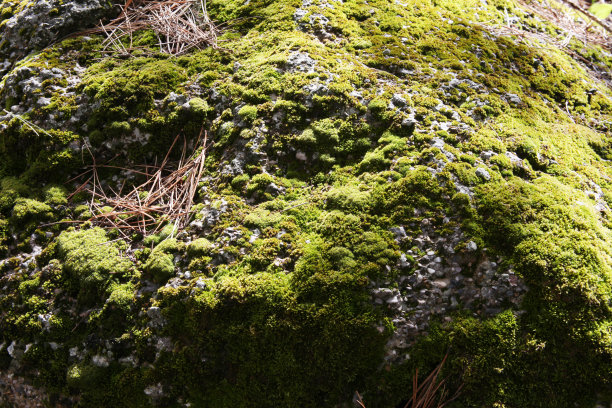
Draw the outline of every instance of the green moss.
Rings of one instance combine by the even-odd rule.
[[[156,246],[151,253],[147,261],[144,265],[144,269],[156,282],[163,283],[173,276],[175,268],[174,263],[174,253],[182,249],[182,245],[174,238],[167,238]]]
[[[184,69],[168,60],[158,60],[147,58],[137,58],[120,63],[115,60],[109,60],[90,66],[85,76],[81,88],[86,93],[101,101],[103,110],[104,115],[115,115],[114,121],[120,120],[138,112],[149,109],[153,107],[153,98],[158,98],[167,94],[186,78]]]
[[[205,292],[190,301],[181,313],[169,295],[161,303],[170,307],[167,315],[173,317],[172,326],[186,328],[189,333],[198,333],[199,342],[184,349],[187,354],[203,349],[218,350],[221,345],[226,351],[223,357],[214,351],[207,365],[192,365],[180,354],[168,355],[163,361],[164,371],[173,376],[178,375],[189,366],[190,374],[181,378],[182,385],[191,388],[193,372],[199,372],[199,381],[205,380],[206,386],[192,396],[196,403],[204,405],[229,406],[241,403],[241,397],[229,390],[251,390],[255,387],[263,392],[254,394],[252,403],[256,405],[266,404],[293,406],[297,400],[300,406],[320,406],[342,398],[346,391],[361,382],[369,364],[379,358],[382,348],[382,337],[370,326],[371,320],[348,305],[359,306],[337,292],[337,296],[329,299],[329,307],[315,307],[299,303],[293,290],[290,277],[284,274],[259,273],[254,275],[222,279],[213,287],[212,292]],[[349,373],[353,379],[350,384],[335,381]],[[271,374],[265,379],[254,374],[262,370]],[[356,352],[360,353],[361,359],[346,358]]]
[[[372,199],[369,191],[362,191],[358,186],[350,185],[348,186],[337,187],[327,192],[327,202],[329,207],[349,211],[358,211],[363,210],[372,205]]]
[[[505,155],[500,155],[493,156],[490,160],[491,163],[496,165],[501,169],[512,169],[513,165],[510,159]]]
[[[262,230],[268,227],[277,225],[282,219],[282,215],[277,212],[272,212],[266,209],[262,208],[257,208],[247,214],[244,219],[244,224],[249,227],[253,227],[258,228]]]
[[[69,289],[77,293],[80,301],[90,304],[106,294],[111,282],[124,279],[130,275],[131,264],[127,259],[122,257],[117,244],[109,242],[104,230],[97,228],[85,230],[64,232],[57,238],[56,252],[58,257],[63,263],[62,271],[68,279]]]
[[[144,266],[144,270],[151,275],[155,282],[163,283],[173,276],[174,270],[173,255],[165,253],[161,251],[152,252]]]
[[[95,391],[105,379],[107,370],[103,368],[97,367],[92,364],[84,364],[83,363],[74,365],[67,371],[66,380],[68,386],[82,391]]]
[[[478,184],[481,180],[476,174],[476,168],[467,163],[453,163],[449,166],[453,169],[452,170],[456,175],[460,182],[465,185],[472,186]]]
[[[34,221],[50,220],[53,216],[51,207],[44,203],[32,199],[22,198],[17,198],[12,212],[12,220],[17,223],[24,223]]]
[[[232,187],[237,190],[242,190],[248,183],[250,179],[249,175],[247,174],[242,174],[233,178],[231,182]]]
[[[26,369],[42,373],[40,382],[58,393],[77,393],[83,406],[147,406],[153,402],[144,393],[145,386],[162,383],[165,395],[157,405],[325,407],[348,403],[355,390],[364,391],[367,406],[404,406],[416,368],[428,373],[450,349],[445,372],[451,390],[466,383],[457,406],[537,407],[589,406],[592,395],[609,388],[610,220],[606,209],[595,211],[600,190],[610,203],[609,136],[610,92],[563,53],[523,37],[492,36],[488,27],[517,17],[517,26],[564,41],[557,28],[505,0],[434,0],[407,2],[346,0],[331,7],[305,8],[307,15],[296,24],[294,16],[302,1],[226,0],[209,2],[211,18],[233,27],[221,36],[220,48],[196,50],[175,58],[159,54],[151,31],[134,35],[137,57],[101,56],[101,38],[70,40],[40,52],[17,65],[33,69],[58,67],[72,75],[77,60],[86,70],[76,93],[85,93],[94,112],[81,119],[76,97],[57,94],[67,81],[48,79],[37,94],[52,99],[47,107],[30,106],[23,119],[55,129],[37,133],[14,117],[1,120],[0,174],[25,177],[2,180],[0,210],[11,222],[0,219],[1,248],[12,251],[11,235],[23,249],[35,228],[40,245],[49,231],[56,235],[67,225],[39,225],[65,215],[88,218],[87,210],[67,202],[62,188],[42,184],[54,176],[59,184],[84,163],[77,147],[88,137],[96,153],[116,166],[160,163],[177,133],[183,134],[189,147],[203,128],[210,133],[205,170],[192,209],[199,219],[205,206],[229,203],[218,222],[188,246],[186,258],[180,241],[193,239],[170,223],[158,234],[133,242],[136,272],[128,258],[133,252],[121,241],[112,243],[102,230],[65,231],[25,271],[18,256],[6,262],[0,284],[0,342],[26,338],[34,345]],[[452,234],[456,226],[492,260],[499,255],[530,285],[520,315],[507,310],[490,319],[447,313],[450,323],[435,323],[409,348],[410,360],[387,366],[383,360],[384,345],[393,326],[385,311],[372,306],[369,292],[372,279],[394,285],[399,248],[388,229],[401,224],[413,239],[427,223],[438,234]],[[113,344],[113,363],[105,370],[86,359],[76,365],[67,356],[69,346]],[[572,39],[567,49],[603,72],[611,65],[605,52]],[[166,285],[151,294],[141,278],[164,284],[178,267],[196,274],[185,286]],[[288,60],[294,52],[308,53],[316,62],[315,73],[292,72]],[[247,172],[232,179],[218,171],[243,152]],[[481,151],[500,152],[486,163],[492,179],[485,183],[475,175]],[[34,357],[49,339],[66,345],[47,358]],[[151,325],[145,309],[158,305],[168,325]],[[119,367],[116,361],[125,352],[140,358],[136,368]],[[7,107],[28,102],[29,95],[12,95],[0,90]],[[440,137],[456,159],[431,145],[433,137]],[[153,348],[158,337],[171,339],[171,351]],[[146,145],[128,142],[136,131],[150,136]],[[230,242],[223,230],[235,227],[245,235]],[[38,315],[52,314],[50,333],[44,331]],[[457,193],[456,181],[473,188],[474,197]],[[395,93],[407,98],[406,107],[391,106]],[[106,143],[112,138],[128,144],[120,152]],[[186,97],[187,105],[171,102],[170,92]],[[514,166],[504,152],[514,152],[524,163]],[[0,348],[0,368],[11,364],[7,353]],[[327,24],[309,23],[318,13],[326,17]],[[275,198],[272,182],[285,190]],[[114,175],[103,170],[99,173],[106,182]],[[296,160],[297,150],[305,154],[307,161]],[[3,4],[14,13],[22,6]],[[246,229],[260,229],[256,239]]]
[[[379,114],[386,110],[387,106],[388,105],[386,101],[382,99],[373,99],[373,100],[369,102],[368,107],[369,110],[376,114]]]
[[[189,100],[189,105],[191,109],[195,114],[202,115],[202,116],[208,114],[211,109],[206,101],[200,98],[193,98]]]
[[[116,285],[112,290],[106,302],[105,307],[112,309],[119,312],[124,315],[127,315],[130,309],[135,302],[134,291],[134,285],[127,283],[129,284]]]
[[[265,191],[268,186],[274,182],[274,177],[266,173],[261,173],[252,177],[246,188],[247,194],[252,195],[257,194],[261,196],[266,196],[267,193]]]
[[[50,186],[45,189],[44,203],[54,206],[65,205],[68,203],[66,191],[63,187],[59,186]]]
[[[249,105],[245,105],[238,111],[238,115],[242,118],[241,119],[247,122],[252,122],[257,118],[258,110],[256,106]]]
[[[510,257],[530,287],[524,305],[528,313],[522,320],[523,327],[538,341],[547,344],[546,349],[531,351],[539,356],[533,364],[543,364],[540,380],[532,383],[530,398],[537,399],[538,393],[545,392],[555,395],[549,406],[557,405],[566,400],[579,400],[590,393],[584,393],[585,389],[594,390],[609,386],[609,366],[600,364],[601,360],[609,358],[609,339],[599,328],[608,325],[612,315],[608,305],[610,278],[609,250],[610,230],[601,226],[593,209],[583,205],[572,205],[582,194],[550,177],[541,177],[532,184],[513,177],[507,184],[488,185],[480,190],[481,196],[479,212],[483,215],[491,242]],[[578,378],[571,374],[573,370],[559,370],[550,364],[541,362],[543,358],[556,360],[565,367],[588,367],[589,375]],[[524,371],[533,375],[537,368],[527,363]],[[553,383],[543,380],[548,376],[557,380]],[[586,344],[599,344],[596,348],[585,347]],[[577,354],[569,350],[581,350]]]
[[[211,242],[204,238],[198,238],[190,243],[187,248],[187,252],[190,257],[197,257],[204,256],[209,254],[212,248]]]

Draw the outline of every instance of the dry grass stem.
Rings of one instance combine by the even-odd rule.
[[[116,229],[126,238],[132,233],[138,233],[145,236],[157,233],[165,223],[173,223],[176,229],[184,228],[188,224],[195,195],[203,172],[207,143],[207,133],[202,131],[195,149],[199,153],[188,159],[186,155],[186,141],[184,141],[181,158],[177,169],[173,171],[168,170],[169,156],[180,137],[176,137],[161,165],[157,166],[143,166],[141,170],[122,169],[146,177],[145,182],[124,193],[125,182],[117,192],[110,187],[104,188],[98,174],[99,168],[123,169],[116,166],[97,165],[95,161],[83,175],[89,175],[88,179],[77,188],[71,196],[85,191],[91,198],[88,203],[92,216],[88,221],[105,228]]]
[[[419,384],[418,375],[418,368],[413,379],[412,396],[404,406],[404,408],[443,408],[448,404],[453,401],[459,396],[462,386],[450,397],[446,386],[446,379],[439,379],[438,377],[448,356],[447,354],[439,365]],[[359,408],[367,408],[364,403],[360,394],[356,393],[356,398],[355,402]]]
[[[103,43],[103,51],[112,53],[129,54],[135,49],[132,36],[135,31],[148,29],[153,31],[157,36],[160,52],[175,55],[182,55],[194,49],[201,49],[209,46],[217,48],[217,40],[220,30],[209,18],[205,1],[187,0],[125,0],[120,16],[106,24],[100,23],[100,27],[89,32],[106,34],[106,38]]]
[[[506,13],[505,25],[497,27],[486,27],[497,35],[514,35],[520,38],[532,38],[544,43],[551,44],[566,49],[573,37],[587,44],[596,44],[608,50],[612,49],[612,41],[610,35],[612,29],[607,21],[600,20],[588,11],[588,4],[583,1],[559,0],[560,4],[566,5],[580,14],[584,18],[577,18],[572,14],[561,8],[557,7],[547,0],[519,0],[522,7],[528,11],[544,19],[553,23],[564,32],[563,40],[559,40],[550,35],[516,24],[517,20]]]

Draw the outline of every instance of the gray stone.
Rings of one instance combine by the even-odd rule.
[[[391,101],[395,107],[399,107],[399,108],[403,107],[407,105],[407,101],[406,100],[402,95],[398,94],[394,94],[391,100]]]
[[[198,280],[196,282],[195,287],[202,290],[206,288],[206,283],[202,278],[198,278]]]
[[[493,151],[489,150],[487,151],[485,151],[481,152],[480,157],[484,160],[488,161],[489,160],[498,154]]]
[[[481,167],[480,167],[475,171],[476,175],[480,177],[482,179],[487,181],[491,179],[491,177],[489,173],[485,168]]]
[[[108,357],[100,355],[94,355],[92,358],[92,362],[94,366],[101,367],[108,367],[110,363]]]
[[[505,95],[506,97],[506,99],[509,103],[517,105],[521,104],[522,102],[521,98],[516,94],[513,94],[509,93]]]
[[[311,73],[315,72],[316,61],[310,57],[308,53],[294,52],[288,58],[286,66],[288,71],[293,72],[298,72]]]
[[[433,281],[432,284],[435,287],[440,289],[444,289],[448,287],[449,283],[450,283],[448,279],[440,279]]]
[[[152,398],[159,398],[163,396],[164,395],[163,391],[163,387],[161,383],[156,384],[148,386],[144,389],[145,396],[146,395]]]
[[[274,183],[270,183],[266,188],[265,191],[273,196],[275,196],[282,195],[285,191],[286,190],[282,187],[278,186]]]
[[[395,240],[399,242],[400,241],[408,237],[403,226],[398,226],[400,227],[394,227],[390,228],[390,230],[394,235],[395,236]]]
[[[414,131],[417,122],[413,119],[407,118],[402,121],[401,126],[406,130],[411,133]]]
[[[523,162],[515,153],[511,152],[506,152],[505,154],[510,160],[512,164],[519,167],[523,167]]]
[[[0,36],[4,44],[0,53],[0,60],[4,58],[4,63],[0,64],[0,76],[4,75],[11,65],[34,50],[43,48],[65,35],[95,26],[103,18],[112,14],[113,10],[113,3],[102,0],[70,0],[66,1],[54,0],[35,0],[27,5],[24,9],[3,22],[0,28]],[[51,12],[55,9],[56,13]]]

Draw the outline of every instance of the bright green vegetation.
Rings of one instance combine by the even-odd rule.
[[[101,58],[101,38],[68,39],[17,64],[34,75],[49,66],[73,73],[78,63],[83,69],[71,95],[56,90],[68,86],[65,78],[46,79],[34,93],[0,88],[4,109],[20,103],[32,106],[22,117],[47,129],[43,132],[12,116],[0,121],[0,250],[7,255],[0,273],[0,369],[12,366],[7,347],[14,341],[25,350],[19,372],[53,395],[79,395],[82,407],[190,406],[195,407],[334,407],[347,402],[358,389],[369,407],[392,407],[407,399],[415,369],[425,374],[450,353],[445,369],[451,388],[466,384],[455,407],[592,407],[596,399],[612,395],[612,239],[611,94],[606,85],[566,53],[554,47],[491,34],[486,24],[504,24],[504,10],[519,17],[524,27],[555,36],[555,27],[503,0],[437,0],[396,2],[385,0],[330,2],[333,7],[305,7],[304,18],[293,20],[300,1],[260,0],[211,0],[208,7],[214,20],[233,23],[217,49],[206,49],[176,58],[158,54],[154,46],[129,58]],[[412,273],[396,268],[402,253],[413,249],[424,224],[445,235],[460,227],[466,239],[453,250],[463,255],[468,239],[478,244],[477,257],[501,255],[529,287],[519,311],[509,307],[487,320],[463,309],[433,323],[409,350],[410,360],[387,365],[384,346],[395,328],[388,309],[371,303],[369,285]],[[116,231],[56,222],[89,218],[84,196],[68,201],[65,183],[92,159],[81,146],[87,139],[96,153],[117,166],[161,161],[177,132],[194,142],[203,127],[214,143],[207,154],[206,169],[194,207],[196,222],[183,235],[170,225],[151,237],[126,240]],[[612,64],[605,51],[573,39],[568,47],[594,69],[609,70]],[[315,61],[313,70],[292,67],[298,51]],[[34,262],[26,264],[16,255],[31,252],[34,244],[44,248]],[[397,243],[389,229],[401,225],[410,239]],[[238,152],[243,153],[239,170],[227,171]],[[100,176],[109,180],[121,173],[105,169]],[[44,108],[34,103],[41,95],[51,100]],[[4,1],[0,20],[13,13]],[[135,41],[146,46],[150,38],[143,32]],[[457,191],[469,186],[472,196]]]

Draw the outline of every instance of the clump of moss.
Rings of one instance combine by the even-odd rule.
[[[250,178],[248,174],[242,174],[233,178],[231,182],[231,186],[235,189],[237,190],[241,190],[247,185],[250,180]]]
[[[50,206],[37,200],[25,198],[17,198],[12,212],[12,220],[17,223],[25,223],[35,221],[49,220],[54,216]]]
[[[108,372],[104,368],[98,367],[90,363],[74,364],[67,372],[66,379],[68,386],[78,390],[91,392],[96,390],[104,380]]]
[[[205,238],[198,238],[190,243],[187,248],[187,254],[191,257],[196,257],[209,255],[212,247],[212,243]]]
[[[49,205],[54,206],[58,206],[65,205],[68,203],[66,191],[63,187],[59,186],[50,186],[45,189],[44,196],[44,202]]]
[[[334,188],[327,193],[327,202],[329,207],[340,209],[351,212],[362,211],[372,205],[373,202],[370,191],[363,191],[358,187],[360,186],[351,185]]]
[[[282,220],[282,215],[277,212],[272,212],[264,208],[257,208],[246,215],[244,219],[244,223],[246,226],[258,228],[262,230],[268,227],[276,225]]]
[[[609,386],[609,366],[601,364],[602,359],[609,359],[609,340],[599,329],[610,324],[612,317],[609,301],[611,268],[607,260],[611,255],[608,243],[612,241],[610,231],[601,225],[594,210],[584,205],[573,205],[579,193],[548,176],[534,180],[533,184],[514,177],[506,183],[482,186],[479,191],[481,195],[479,207],[491,242],[512,260],[530,288],[524,303],[527,313],[521,320],[522,328],[531,332],[532,340],[548,345],[541,350],[531,350],[538,356],[535,364],[542,364],[540,374],[538,381],[531,383],[534,391],[529,397],[537,399],[538,392],[553,392],[558,403],[565,400],[580,400],[582,395],[593,395],[595,390]],[[560,371],[548,363],[541,363],[541,359],[554,360],[567,367],[588,367],[590,375],[576,378],[569,369]],[[555,375],[563,386],[558,388],[544,379]],[[527,363],[523,370],[531,376],[537,369]],[[586,344],[599,344],[595,349]],[[583,393],[587,388],[592,393]]]
[[[246,187],[247,194],[251,196],[255,196],[263,199],[267,198],[271,198],[271,195],[266,191],[269,186],[275,181],[274,177],[269,174],[265,173],[261,173],[252,177]]]
[[[193,98],[188,101],[191,110],[194,114],[203,116],[207,114],[208,114],[211,109],[206,101],[200,98]]]
[[[57,239],[56,248],[57,257],[63,262],[62,270],[67,279],[70,290],[78,295],[79,300],[84,303],[90,304],[95,302],[101,298],[105,298],[105,294],[111,287],[111,282],[128,278],[132,266],[130,261],[126,258],[122,257],[118,245],[109,241],[104,230],[97,228],[84,230],[63,232]]]
[[[238,115],[239,115],[241,119],[249,123],[253,122],[257,117],[258,111],[257,107],[255,106],[249,105],[245,105],[238,111]]]
[[[0,211],[7,215],[9,211],[13,208],[15,202],[18,197],[26,197],[30,195],[30,187],[29,187],[19,179],[12,177],[4,177],[0,183]]]
[[[153,280],[159,283],[165,283],[168,279],[174,275],[175,266],[174,263],[174,254],[182,248],[182,245],[174,238],[168,238],[163,241],[154,248],[144,266],[144,270],[152,276]]]
[[[169,293],[161,299],[162,306],[170,308],[167,314],[174,317],[168,330],[180,328],[199,339],[197,343],[185,344],[184,353],[168,354],[163,361],[163,372],[173,373],[169,378],[182,378],[173,384],[194,390],[193,399],[203,405],[227,406],[238,403],[242,397],[228,391],[228,381],[232,388],[251,389],[255,386],[264,392],[254,394],[253,404],[291,405],[293,401],[300,401],[301,406],[316,406],[343,399],[346,391],[362,382],[370,364],[380,358],[384,338],[372,326],[373,318],[360,312],[365,305],[347,292],[349,285],[339,279],[335,284],[336,292],[328,298],[318,298],[317,304],[303,303],[300,299],[307,293],[294,291],[291,277],[285,274],[256,273],[252,275],[221,278],[211,289],[189,299],[183,312],[174,311],[178,306]],[[214,352],[206,365],[188,363],[182,356],[193,353],[198,354],[204,350],[219,350],[221,343],[227,352],[221,354]],[[196,371],[206,387],[191,387],[187,381]],[[353,379],[347,384],[336,379],[344,378],[350,371]],[[262,370],[271,374],[265,379],[254,374]],[[313,390],[320,396],[317,403],[311,403]],[[360,353],[360,359],[347,358],[356,352]],[[181,374],[187,367],[190,373],[186,377]]]

